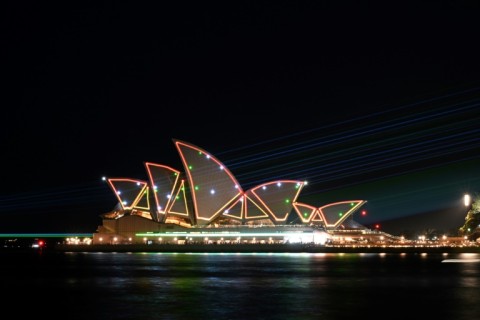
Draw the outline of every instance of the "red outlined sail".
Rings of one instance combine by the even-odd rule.
[[[107,180],[111,188],[114,192],[123,210],[130,210],[135,208],[145,196],[147,199],[147,206],[149,206],[148,202],[148,193],[147,191],[148,187],[147,182],[144,181],[126,178],[111,178]],[[141,204],[143,205],[145,204],[144,199]]]
[[[176,146],[182,160],[189,181],[197,222],[203,221],[201,224],[208,224],[220,216],[225,216],[245,222],[250,220],[270,218],[276,223],[284,222],[291,211],[296,200],[305,182],[293,180],[280,180],[265,183],[244,192],[237,180],[224,164],[206,151],[192,144],[178,140],[174,140]]]
[[[300,192],[304,186],[304,182],[295,180],[276,180],[278,181],[273,181],[262,184],[251,189],[246,192],[248,198],[252,200],[252,202],[264,208],[265,212],[270,216],[274,223],[278,223],[286,221]]]
[[[235,177],[223,163],[203,149],[189,143],[173,139],[184,166],[187,180],[182,178],[183,174],[179,171],[167,166],[150,162],[145,163],[150,185],[146,181],[126,178],[108,178],[108,183],[118,199],[123,210],[132,210],[137,209],[143,211],[142,216],[146,216],[158,222],[166,222],[170,215],[179,216],[169,221],[181,221],[177,218],[182,217],[185,222],[200,226],[216,223],[235,222],[229,219],[238,220],[234,224],[265,223],[284,224],[293,208],[303,223],[320,224],[327,228],[337,228],[354,212],[367,201],[361,200],[353,200],[331,203],[318,208],[307,204],[296,201],[306,182],[294,180],[277,180],[261,184],[244,192]],[[155,206],[149,205],[152,198],[155,202]],[[193,202],[193,213],[190,209]]]
[[[165,219],[164,215],[167,213],[171,205],[172,205],[179,190],[180,171],[164,165],[148,162],[144,163],[149,177],[151,188],[152,188],[156,206],[154,211],[155,213],[154,221],[164,221]]]
[[[318,208],[304,203],[296,202],[292,205],[303,223],[309,223],[312,221],[323,222],[323,220],[320,215],[318,211]],[[320,218],[315,220],[313,219],[317,217],[319,217]]]
[[[349,200],[347,201],[343,201],[332,203],[319,207],[318,208],[307,204],[298,202],[294,203],[294,208],[298,215],[302,220],[303,223],[307,223],[320,224],[327,228],[336,228],[342,224],[346,219],[367,202],[364,200]]]
[[[243,192],[238,182],[228,169],[217,159],[204,150],[194,145],[178,140],[174,140],[177,149],[180,155],[188,180],[194,207],[196,222],[200,225],[205,225],[211,222],[217,217],[223,214],[226,209],[236,200],[242,196]]]
[[[177,191],[168,207],[168,214],[177,215],[190,218],[190,215],[188,207],[188,202],[186,194],[185,185],[185,181],[181,180],[179,189],[177,187]]]
[[[327,228],[336,228],[342,224],[346,219],[358,209],[367,202],[363,200],[350,200],[348,201],[342,201],[329,204],[323,206],[318,209],[324,221]]]

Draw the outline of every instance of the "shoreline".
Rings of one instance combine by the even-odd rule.
[[[403,247],[359,246],[355,247],[327,246],[304,244],[218,244],[159,244],[143,245],[145,244],[89,245],[78,245],[56,244],[54,248],[48,249],[59,252],[131,252],[140,253],[144,252],[157,253],[480,253],[480,246],[458,247],[443,246],[435,247],[419,247],[407,246]]]

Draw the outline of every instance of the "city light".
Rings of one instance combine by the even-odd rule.
[[[465,194],[464,197],[464,203],[466,207],[469,207],[471,202],[471,198],[469,194]]]

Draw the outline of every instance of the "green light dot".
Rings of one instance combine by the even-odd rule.
[[[343,214],[342,212],[339,212],[339,213],[340,218]]]
[[[192,170],[194,168],[190,165],[188,166],[189,170]]]
[[[198,184],[196,187],[195,185],[195,190],[199,190]]]
[[[286,203],[290,203],[290,200],[288,199],[285,200]]]

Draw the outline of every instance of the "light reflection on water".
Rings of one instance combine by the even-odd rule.
[[[427,312],[430,318],[445,319],[472,319],[480,316],[480,263],[441,263],[445,259],[477,259],[480,255],[404,254],[380,254],[286,253],[282,254],[270,253],[247,254],[243,253],[190,253],[58,253],[40,256],[7,254],[1,253],[2,288],[23,295],[27,292],[42,292],[33,303],[38,304],[37,317],[44,311],[46,316],[62,315],[70,319],[347,319],[367,317],[371,319],[400,318],[415,318],[415,315]],[[44,308],[50,306],[69,306],[67,315],[59,308]],[[13,305],[15,298],[12,294],[12,301],[7,300],[5,306]]]

